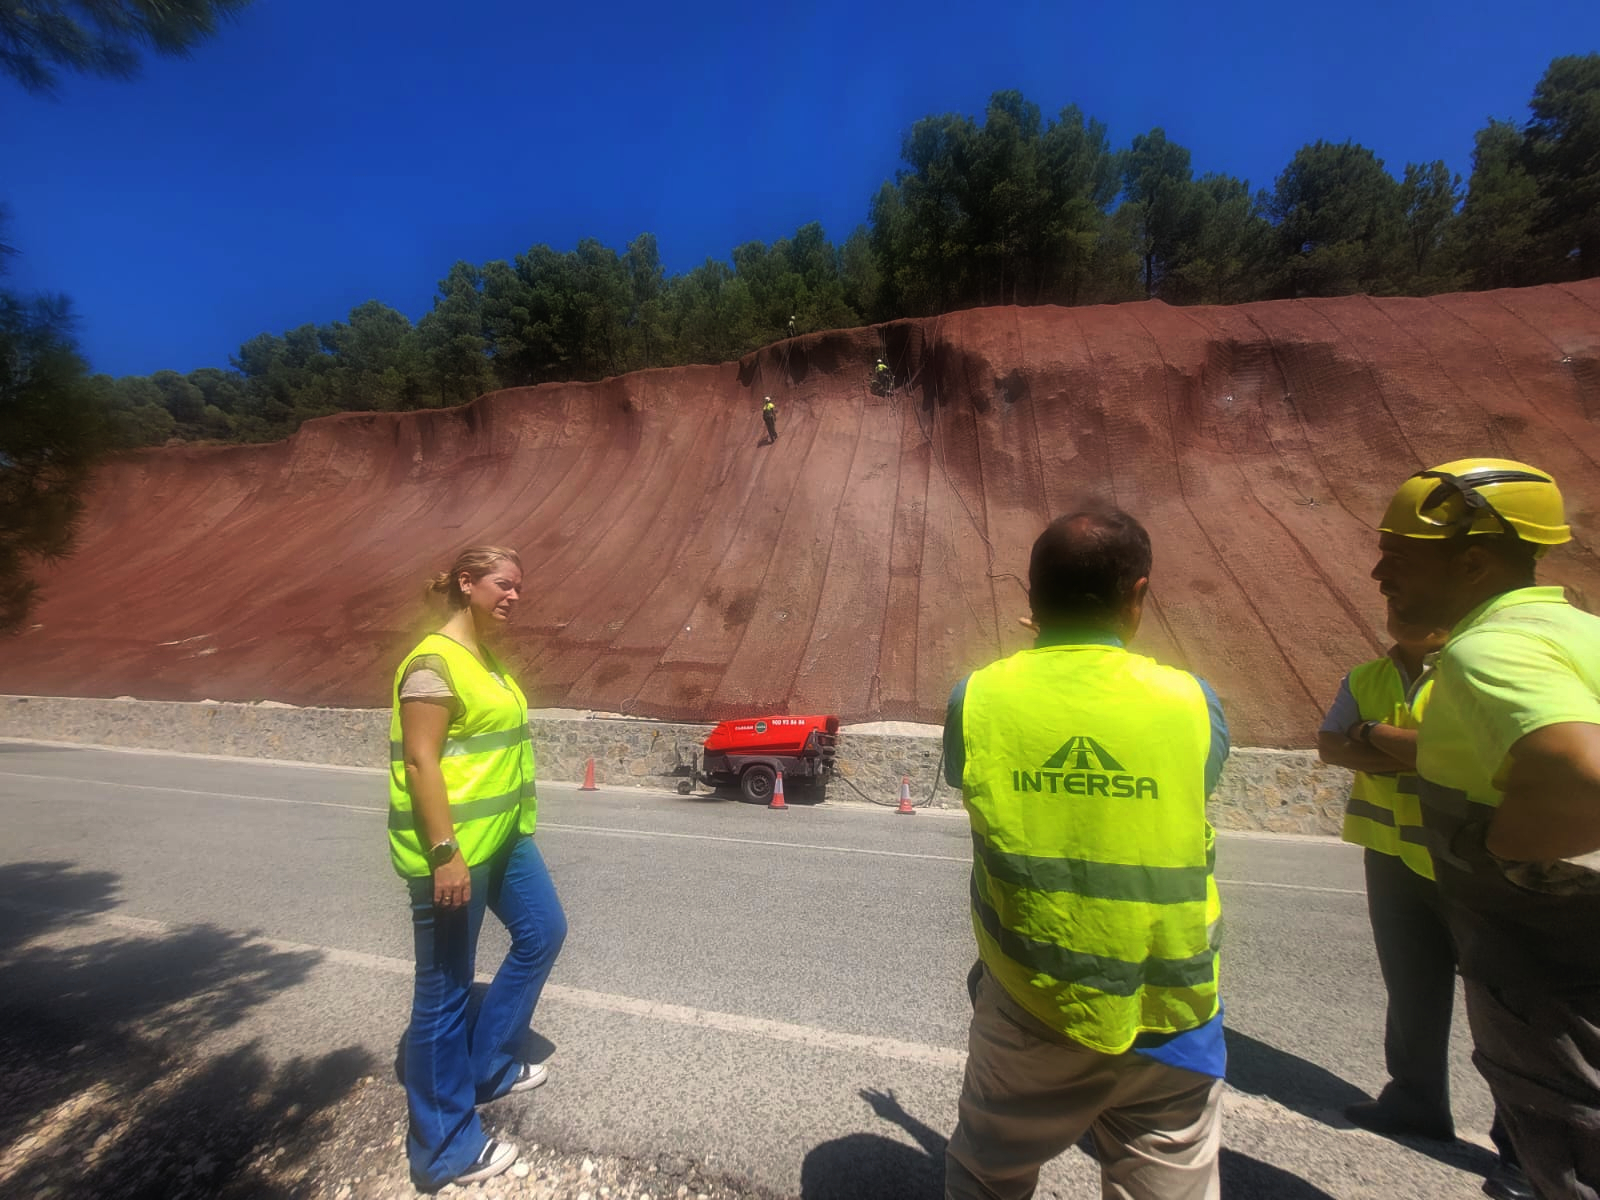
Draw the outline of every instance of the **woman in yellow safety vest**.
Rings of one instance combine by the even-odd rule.
[[[392,863],[409,887],[417,958],[412,1018],[404,1043],[403,1066],[410,1118],[408,1153],[414,1183],[425,1189],[491,1178],[512,1165],[517,1149],[484,1133],[474,1105],[543,1084],[548,1068],[517,1057],[533,1011],[566,934],[566,918],[533,837],[536,810],[534,763],[524,694],[485,642],[511,617],[524,584],[519,558],[512,550],[479,545],[465,550],[427,589],[446,598],[449,618],[405,657],[394,677],[390,739],[389,838]],[[486,906],[505,923],[512,945],[475,1014],[468,1013],[479,931]]]

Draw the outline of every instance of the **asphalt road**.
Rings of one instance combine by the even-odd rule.
[[[536,1047],[550,1054],[551,1083],[510,1101],[521,1137],[603,1153],[692,1155],[790,1196],[931,1197],[959,1089],[968,1012],[963,980],[974,955],[964,894],[971,849],[963,816],[835,803],[777,813],[735,802],[629,789],[581,793],[571,785],[544,784],[538,838],[569,916],[570,936],[534,1021]],[[412,951],[403,890],[386,861],[382,777],[353,770],[0,742],[0,994],[57,1022],[157,1027],[209,1055],[248,1046],[275,1062],[309,1066],[362,1049],[380,1074],[391,1060],[407,1014]],[[1339,1109],[1382,1085],[1381,988],[1367,926],[1358,851],[1329,840],[1224,834],[1218,864],[1227,932],[1224,961],[1231,1081],[1223,1167],[1225,1196],[1282,1200],[1474,1197],[1487,1167],[1488,1095],[1471,1068],[1459,1012],[1454,1063],[1457,1121],[1465,1139],[1452,1147],[1386,1141],[1347,1126]],[[1040,1196],[1097,1195],[1095,1165],[1073,1150],[1047,1168]],[[505,944],[491,918],[479,956],[489,971]]]

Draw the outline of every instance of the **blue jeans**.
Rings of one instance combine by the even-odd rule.
[[[419,1188],[437,1188],[468,1170],[487,1142],[474,1106],[507,1093],[521,1066],[516,1053],[568,928],[549,873],[531,836],[515,836],[491,859],[471,869],[471,902],[460,911],[435,908],[431,875],[408,880],[414,929],[416,968],[412,1016],[404,1047],[404,1073],[410,1119],[408,1153],[413,1180]],[[502,920],[511,935],[511,946],[475,1014],[468,1015],[478,938],[486,907]]]

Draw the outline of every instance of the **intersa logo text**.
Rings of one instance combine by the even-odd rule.
[[[1076,736],[1069,739],[1036,770],[1012,769],[1013,789],[1017,792],[1035,792],[1116,798],[1158,798],[1157,780],[1128,773],[1120,762],[1090,737]]]

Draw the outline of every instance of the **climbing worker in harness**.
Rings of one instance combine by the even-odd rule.
[[[889,394],[893,389],[893,377],[889,367],[880,355],[876,361],[874,372],[874,386],[879,394]]]
[[[787,335],[792,338],[797,335],[797,324],[795,315],[791,315],[788,321],[787,328]]]
[[[762,409],[762,417],[767,429],[769,444],[775,443],[777,439],[776,420],[776,408],[770,396],[766,396],[764,405]]]

